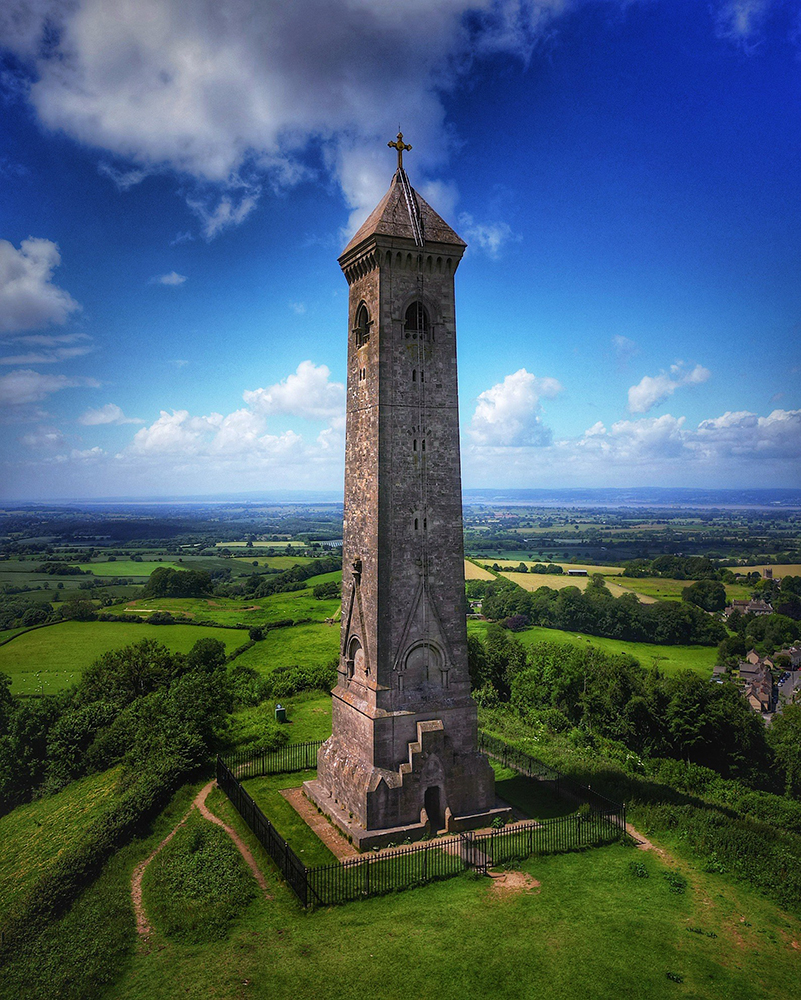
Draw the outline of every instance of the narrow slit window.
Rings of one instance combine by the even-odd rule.
[[[417,531],[419,530],[419,522],[418,518],[414,518],[414,530]]]
[[[417,439],[414,439],[413,442],[413,451],[417,452]]]
[[[417,379],[417,373],[416,369],[413,369],[412,376],[412,380],[414,383]]]
[[[355,337],[357,348],[361,348],[369,341],[371,321],[369,319],[369,315],[365,304],[363,302],[357,310],[355,324],[353,332]]]

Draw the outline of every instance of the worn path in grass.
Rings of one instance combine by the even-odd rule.
[[[186,822],[193,809],[197,808],[203,817],[223,829],[230,837],[250,869],[267,899],[273,899],[268,889],[266,880],[249,849],[236,831],[211,812],[206,804],[206,799],[216,783],[213,779],[199,791],[190,808],[179,822],[144,861],[140,862],[133,871],[131,882],[131,894],[138,934],[142,937],[147,937],[152,931],[144,908],[142,896],[142,881],[146,869],[163,848],[171,841],[178,831]]]

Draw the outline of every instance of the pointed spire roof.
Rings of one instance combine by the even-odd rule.
[[[386,194],[349,242],[341,256],[345,255],[371,236],[380,235],[405,238],[415,242],[415,229],[404,192],[404,178],[409,183],[401,167],[395,174],[389,189]],[[413,188],[409,187],[416,209],[425,242],[452,244],[464,249],[467,245],[455,232]]]

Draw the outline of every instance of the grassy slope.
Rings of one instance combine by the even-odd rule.
[[[263,641],[257,643],[238,658],[237,663],[249,666],[263,673],[268,673],[277,667],[293,665],[309,666],[321,663],[325,664],[338,656],[340,636],[339,625],[309,624],[283,629],[277,629],[266,633]]]
[[[110,802],[116,789],[120,768],[74,782],[57,795],[20,806],[0,819],[0,913],[7,908],[13,898],[31,887],[42,875],[63,850],[73,844],[81,837]]]
[[[186,652],[201,638],[221,639],[229,652],[247,640],[247,634],[234,630],[175,625],[157,626],[111,622],[65,622],[29,632],[0,647],[0,671],[12,677],[12,693],[53,693],[76,682],[82,671],[104,653],[144,639],[154,639],[175,651]]]
[[[119,559],[113,562],[106,561],[74,564],[84,571],[89,570],[94,576],[111,577],[149,577],[157,568],[168,568],[179,570],[189,568],[172,561],[145,561],[137,562],[129,560]]]
[[[611,654],[625,653],[638,659],[646,669],[656,664],[662,672],[669,674],[682,669],[693,669],[704,676],[711,677],[712,669],[717,657],[716,647],[686,646],[672,646],[623,641],[540,627],[533,627],[515,635],[526,647],[539,642],[553,642],[580,646],[591,645]],[[483,636],[488,623],[471,620],[468,624],[469,633]]]
[[[305,915],[229,802],[215,789],[209,799],[210,807],[243,835],[266,874],[272,899],[259,896],[242,906],[226,939],[193,946],[165,936],[158,924],[146,947],[137,946],[130,905],[130,875],[136,863],[148,855],[182,817],[198,785],[183,788],[144,838],[121,850],[65,918],[32,945],[33,962],[23,968],[19,961],[0,972],[0,994],[22,999],[164,1000],[248,997],[257,1000],[346,1000],[375,996],[389,999],[436,995],[444,1000],[478,996],[512,1000],[546,995],[557,1000],[604,1000],[608,997],[653,998],[695,997],[713,1000],[785,1000],[797,991],[801,921],[723,875],[702,872],[678,854],[681,845],[668,844],[676,860],[619,846],[572,854],[528,859],[519,866],[541,884],[533,891],[499,898],[488,880],[464,877],[420,889]],[[313,714],[323,699],[304,696],[291,706],[291,715],[317,735],[325,734],[324,713]],[[672,893],[664,873],[678,867],[690,883],[686,893]],[[630,865],[640,861],[649,878],[634,878]]]
[[[790,943],[801,935],[799,921],[719,877],[687,870],[693,886],[686,894],[670,893],[663,864],[655,854],[636,854],[651,877],[635,879],[628,870],[636,852],[630,848],[615,846],[585,853],[531,859],[520,866],[542,884],[537,891],[496,898],[489,880],[465,877],[408,892],[305,915],[270,871],[275,900],[251,902],[228,940],[193,949],[165,939],[157,930],[148,953],[130,957],[108,996],[120,1000],[223,997],[280,998],[403,998],[435,995],[445,1000],[484,996],[510,1000],[544,995],[561,1000],[615,997],[671,998],[681,996],[743,1000],[791,997],[797,985],[797,952]],[[212,807],[241,829],[241,823],[226,802],[214,797]],[[667,973],[683,977],[682,986],[667,977]],[[268,865],[261,849],[256,849],[260,863]],[[688,933],[687,927],[701,928],[705,934]]]

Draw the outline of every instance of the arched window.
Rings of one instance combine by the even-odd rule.
[[[365,303],[361,303],[357,311],[354,329],[354,333],[357,349],[363,346],[369,341],[371,323]]]
[[[419,300],[410,305],[406,312],[404,330],[406,339],[413,339],[428,340],[430,327],[429,317],[427,311]]]

